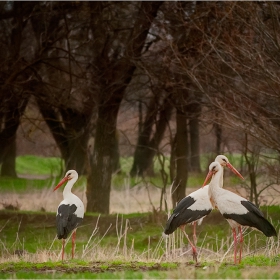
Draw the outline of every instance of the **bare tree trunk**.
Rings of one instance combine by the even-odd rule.
[[[222,154],[221,153],[222,136],[222,128],[221,124],[218,123],[218,122],[214,122],[213,127],[214,125],[214,130],[216,138],[216,155]],[[219,114],[217,110],[216,109],[215,116],[217,121],[219,120]]]
[[[1,168],[1,176],[7,176],[15,178],[17,177],[16,170],[16,139],[15,134],[9,141],[9,143],[7,147],[6,148],[6,152],[3,158],[3,162]]]
[[[175,179],[172,185],[172,197],[173,209],[181,199],[185,197],[185,190],[188,177],[188,167],[187,160],[188,152],[187,121],[184,111],[177,109],[176,114],[176,121],[177,127],[176,136],[175,153],[176,157],[174,160],[176,163],[176,174]]]
[[[116,123],[120,102],[114,102],[113,100],[116,94],[111,94],[112,98],[101,106],[99,106],[98,113],[98,118],[96,126],[96,130],[93,155],[90,162],[90,172],[87,179],[87,199],[89,203],[87,205],[87,211],[108,214],[109,212],[111,182],[111,178],[113,170],[113,161],[114,147],[116,140]]]
[[[1,172],[1,176],[7,176],[16,177],[16,134],[20,121],[22,115],[25,110],[26,106],[28,102],[28,96],[18,96],[11,99],[10,92],[9,92],[5,100],[5,96],[2,96],[2,102],[6,101],[8,104],[6,109],[7,113],[1,115],[1,120],[3,129],[0,133],[0,148],[1,146],[0,155],[0,163],[2,163]]]
[[[198,118],[193,118],[189,120],[190,138],[190,165],[191,171],[197,172],[201,172],[200,161],[200,152],[199,150],[200,146],[199,127],[199,122]]]
[[[80,175],[84,175],[86,171],[87,145],[89,137],[89,124],[91,117],[92,112],[91,109],[87,111],[86,109],[82,112],[75,111],[72,109],[66,109],[54,110],[51,104],[47,103],[45,100],[37,98],[37,103],[41,113],[43,116],[60,150],[63,159],[65,163],[66,170],[75,169]],[[62,124],[60,116],[61,114],[64,126]]]
[[[159,119],[156,123],[156,128],[155,133],[150,142],[151,149],[149,149],[148,160],[148,168],[152,167],[153,170],[153,160],[155,155],[159,149],[159,146],[161,142],[171,117],[173,108],[170,101],[169,97],[166,97],[164,103],[159,112]]]
[[[148,157],[149,152],[152,148],[150,145],[150,140],[152,132],[152,127],[155,122],[156,117],[157,113],[157,109],[156,102],[154,98],[152,98],[149,105],[144,123],[140,122],[141,120],[142,112],[143,111],[139,112],[139,132],[137,144],[134,154],[134,158],[132,168],[130,172],[131,177],[132,176],[143,176],[145,171],[148,169],[149,161],[149,155]],[[141,130],[140,132],[140,128],[142,128]],[[149,174],[152,175],[154,174]]]
[[[245,160],[248,166],[249,175],[250,179],[250,201],[254,201],[255,203],[255,205],[259,206],[259,204],[258,197],[259,197],[257,189],[257,174],[256,172],[259,155],[259,151],[257,147],[254,147],[253,150],[253,152],[251,152],[251,156],[249,156],[248,149],[248,136],[249,135],[245,134],[245,149],[244,154]],[[254,152],[256,149],[258,151]]]
[[[248,156],[245,156],[246,161],[248,166],[249,175],[250,179],[250,186],[251,184],[250,193],[250,201],[254,201],[257,206],[259,206],[257,190],[257,186],[256,177],[257,175],[255,171],[255,164],[254,160],[248,158]]]
[[[149,176],[154,176],[153,164],[153,160],[156,153],[159,145],[162,139],[168,123],[170,119],[172,111],[172,107],[169,101],[169,98],[166,98],[163,106],[159,109],[155,107],[154,100],[151,105],[145,121],[142,126],[144,130],[139,132],[138,143],[135,151],[133,165],[130,174],[132,176],[137,176],[135,175],[143,176],[145,172]],[[152,135],[152,126],[156,124],[156,128],[153,138]],[[159,120],[156,122],[157,116],[159,113]]]
[[[176,173],[176,160],[175,162],[176,156],[176,133],[174,137],[170,142],[171,142],[171,146],[170,163],[169,174],[171,182],[174,184]]]
[[[126,46],[128,57],[123,58],[123,54],[118,54],[118,50],[112,58],[108,59],[111,55],[105,51],[111,52],[107,44],[102,53],[103,57],[99,57],[97,65],[100,67],[97,72],[100,74],[99,79],[99,91],[98,114],[95,139],[93,156],[91,162],[91,171],[88,177],[87,184],[87,211],[103,213],[109,213],[110,194],[112,170],[112,158],[113,153],[112,148],[114,145],[116,134],[116,123],[119,107],[124,95],[125,91],[133,76],[136,66],[130,59],[134,60],[140,57],[149,31],[153,20],[156,16],[159,8],[162,2],[141,2],[139,11],[135,26],[127,39],[128,45]]]
[[[120,157],[119,144],[119,135],[117,129],[116,131],[114,143],[112,147],[112,154],[113,152],[112,159],[112,172],[115,173],[120,173],[121,171]]]
[[[1,172],[1,176],[9,176],[16,177],[16,133],[20,123],[20,119],[26,107],[29,96],[24,90],[24,86],[27,86],[30,72],[22,70],[26,67],[26,61],[21,55],[21,50],[23,38],[23,31],[28,21],[25,19],[29,17],[36,3],[32,3],[14,2],[11,10],[2,8],[1,12],[1,16],[5,15],[4,10],[6,10],[10,24],[5,26],[5,36],[3,38],[2,46],[6,45],[6,49],[4,49],[4,54],[5,60],[1,59],[1,80],[0,97],[1,101],[0,118],[0,165],[2,162]],[[11,36],[8,40],[6,36]],[[16,79],[18,83],[14,84]],[[8,10],[12,13],[9,15]]]
[[[221,125],[220,125],[216,123],[214,123],[214,127],[216,138],[216,153],[217,155],[221,154],[221,150],[222,136],[222,129]]]
[[[199,148],[200,148],[199,126],[199,118],[201,111],[201,105],[199,104],[199,100],[197,100],[193,98],[189,100],[187,105],[185,106],[185,110],[186,116],[189,121],[189,125],[190,147],[190,156],[188,162],[190,171],[199,172],[201,172],[200,163],[200,152]]]

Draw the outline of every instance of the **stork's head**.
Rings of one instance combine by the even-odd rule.
[[[222,169],[222,168],[221,164],[217,161],[213,162],[209,165],[209,171],[203,184],[203,188],[206,185],[210,178],[212,178],[212,176],[216,174],[218,171]]]
[[[78,177],[78,173],[74,170],[70,170],[68,171],[67,171],[64,178],[67,178],[68,181],[74,178]]]
[[[227,157],[223,155],[219,155],[215,158],[215,162],[219,162],[222,167],[226,167],[227,165],[227,168],[229,163],[230,165],[230,163]]]
[[[223,167],[227,167],[231,170],[238,176],[242,179],[244,179],[244,178],[230,163],[227,157],[223,155],[219,155],[215,158],[215,162],[221,163],[219,164]]]
[[[73,180],[73,184],[77,181],[78,177],[78,173],[74,170],[70,170],[68,171],[67,171],[65,176],[58,184],[54,189],[54,191],[56,190],[64,184],[65,182]]]

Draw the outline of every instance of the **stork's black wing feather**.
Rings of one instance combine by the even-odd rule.
[[[58,239],[62,239],[60,238],[66,239],[69,233],[74,229],[81,223],[83,219],[76,216],[78,215],[74,214],[78,207],[74,204],[70,205],[71,204],[63,204],[59,206],[57,213],[56,219],[57,235]]]
[[[247,213],[243,214],[236,214],[232,213],[230,214],[224,213],[223,216],[227,219],[231,219],[235,221],[241,225],[246,226],[253,227],[259,230],[264,233],[267,237],[276,236],[277,236],[276,230],[275,229],[271,223],[265,218],[263,214],[256,205],[255,205],[251,202],[246,200],[242,200],[241,203],[248,211]]]
[[[187,196],[180,201],[177,206],[168,220],[165,227],[164,233],[166,234],[170,234],[174,232],[177,228],[188,223],[198,220],[203,217],[207,215],[211,212],[212,209],[208,210],[198,210],[196,211],[188,209],[190,206],[194,204],[196,200],[192,197],[191,196]]]

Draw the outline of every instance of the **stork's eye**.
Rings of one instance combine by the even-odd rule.
[[[227,162],[226,159],[221,159],[225,162]]]

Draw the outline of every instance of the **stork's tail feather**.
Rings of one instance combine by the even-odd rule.
[[[63,228],[58,226],[57,229],[57,238],[60,239],[66,239],[68,236],[69,232]]]
[[[267,237],[277,236],[277,233],[273,225],[267,220],[263,217],[262,222],[261,224],[260,222],[260,227],[258,229],[262,231]]]
[[[232,214],[228,214],[224,213],[223,216],[227,219],[231,219],[235,221],[241,225],[246,226],[253,227],[261,231],[265,235],[268,237],[275,236],[277,236],[277,233],[275,229],[271,223],[266,219],[261,211],[251,202],[246,200],[242,200],[241,203],[248,211],[247,213],[242,215]]]
[[[271,223],[264,217],[257,214],[253,212],[248,212],[248,213],[244,215],[232,214],[223,214],[223,216],[227,219],[236,221],[239,224],[243,226],[247,226],[255,228],[262,232],[262,233],[268,237],[274,236],[278,236],[275,229]]]
[[[175,225],[173,222],[173,218],[174,220],[175,215],[171,215],[167,222],[165,227],[164,234],[168,235],[171,234],[177,229],[178,225]]]

